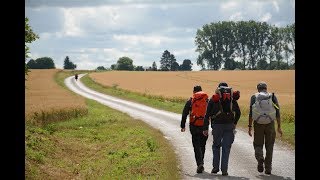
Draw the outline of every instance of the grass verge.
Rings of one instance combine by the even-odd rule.
[[[60,179],[124,179],[128,178],[133,179],[180,179],[177,167],[177,163],[174,151],[161,132],[153,128],[138,120],[133,119],[127,115],[104,106],[92,100],[87,100],[88,110],[88,115],[83,117],[76,118],[66,121],[48,124],[42,127],[31,125],[26,125],[26,179],[45,179],[49,178]]]
[[[80,79],[85,85],[99,92],[107,94],[127,100],[136,102],[150,106],[155,108],[173,112],[177,113],[181,113],[183,109],[184,105],[184,104],[187,99],[176,98],[172,98],[172,99],[161,96],[152,95],[145,93],[141,93],[133,92],[119,88],[115,85],[111,87],[102,85],[94,81],[87,75],[86,75]]]

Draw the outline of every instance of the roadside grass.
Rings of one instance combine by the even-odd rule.
[[[138,102],[139,103],[148,105],[155,108],[173,112],[177,113],[181,113],[183,109],[184,105],[184,103],[189,99],[185,99],[178,97],[169,98],[162,96],[152,95],[145,93],[131,92],[131,91],[118,88],[116,84],[112,86],[105,86],[98,83],[91,79],[88,75],[83,76],[80,80],[89,87],[98,91],[99,92],[107,94],[127,100],[132,101]]]
[[[41,127],[30,124],[26,125],[26,154],[25,175],[26,179],[121,179],[181,179],[178,172],[178,163],[173,149],[160,131],[155,129],[141,121],[133,119],[127,115],[104,106],[92,100],[86,100],[88,107],[88,114],[85,116],[71,119],[67,121],[57,122],[51,123]]]
[[[107,94],[118,97],[123,99],[132,101],[144,104],[155,108],[164,110],[176,113],[181,114],[184,106],[187,99],[179,98],[167,98],[160,96],[151,95],[146,93],[141,93],[133,92],[119,88],[115,84],[111,87],[100,84],[91,79],[88,75],[86,75],[80,79],[85,85],[99,92]],[[281,123],[283,134],[282,138],[277,135],[276,140],[283,142],[291,147],[295,148],[295,118],[294,105],[285,105],[281,106],[281,102],[280,101],[281,115]],[[240,106],[241,112],[241,117],[238,124],[238,127],[246,131],[247,131],[249,108],[248,106]]]
[[[275,121],[275,126],[277,135],[276,137],[276,141],[284,144],[290,146],[288,147],[294,148],[295,146],[295,118],[294,114],[291,109],[294,109],[293,105],[287,105],[281,106],[281,104],[280,103],[281,112],[280,110],[281,116],[281,127],[283,134],[282,138],[279,136],[277,132],[277,124]],[[249,110],[249,106],[243,106],[245,107],[240,107],[241,109],[241,118],[239,119],[237,127],[239,127],[246,132],[248,131],[248,126],[247,128],[248,122]],[[252,132],[253,134],[253,129]]]
[[[38,111],[28,115],[27,117],[27,121],[28,123],[40,126],[44,126],[53,122],[68,120],[68,119],[75,118],[79,117],[84,116],[88,113],[88,109],[82,106],[76,107],[78,106],[74,106],[74,107],[59,108],[45,109],[38,110]]]

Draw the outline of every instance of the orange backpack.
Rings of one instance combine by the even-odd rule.
[[[204,92],[202,91],[200,91],[195,93],[191,99],[191,107],[190,120],[190,124],[191,124],[195,126],[203,126],[204,122],[204,117],[206,113],[208,95]]]

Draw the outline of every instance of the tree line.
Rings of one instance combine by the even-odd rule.
[[[26,65],[27,68],[30,69],[55,69],[55,65],[53,59],[49,57],[42,57],[40,58],[35,59],[37,60],[30,59]],[[75,64],[71,61],[70,60],[68,56],[67,55],[64,61],[64,65],[63,68],[66,69],[76,69],[77,65]]]
[[[223,22],[210,23],[197,30],[195,41],[197,47],[196,52],[200,53],[197,59],[197,65],[200,65],[204,69],[208,69],[219,70],[224,64],[224,69],[234,69],[238,68],[243,70],[247,69],[251,70],[256,69],[285,69],[294,68],[295,60],[295,23],[288,25],[285,27],[277,27],[273,25],[270,25],[265,22],[247,21],[240,21],[236,22],[230,21],[221,21]]]
[[[183,60],[183,63],[180,65],[178,64],[174,55],[172,54],[167,50],[165,50],[162,55],[160,62],[160,68],[158,69],[155,61],[153,61],[152,65],[146,68],[145,68],[141,66],[137,66],[133,65],[133,61],[131,58],[127,57],[120,57],[116,64],[112,64],[110,67],[111,70],[118,70],[137,71],[186,71],[191,71],[192,69],[192,64],[191,60],[187,59]],[[98,68],[97,66],[97,70],[107,70],[103,66],[99,66]]]

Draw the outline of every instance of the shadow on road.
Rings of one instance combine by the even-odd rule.
[[[249,178],[245,177],[234,176],[228,175],[230,176],[223,176],[220,174],[214,174],[206,172],[202,172],[204,173],[192,175],[188,174],[185,175],[191,178],[189,179],[207,179],[230,180],[249,180]],[[262,174],[256,176],[256,179],[271,180],[291,180],[293,179],[289,177],[285,177],[271,174],[272,175],[268,175]]]
[[[228,180],[248,180],[250,179],[245,177],[229,176],[231,175],[227,176],[223,176],[220,174],[214,174],[206,172],[202,172],[204,173],[192,175],[186,174],[186,176],[190,177],[192,179],[217,179],[221,180],[219,179]]]
[[[272,180],[270,179],[275,180],[292,180],[292,178],[288,177],[279,176],[271,174],[272,175],[268,175],[262,174],[261,175],[257,175],[256,178],[259,179],[263,179],[263,180],[267,179]]]

